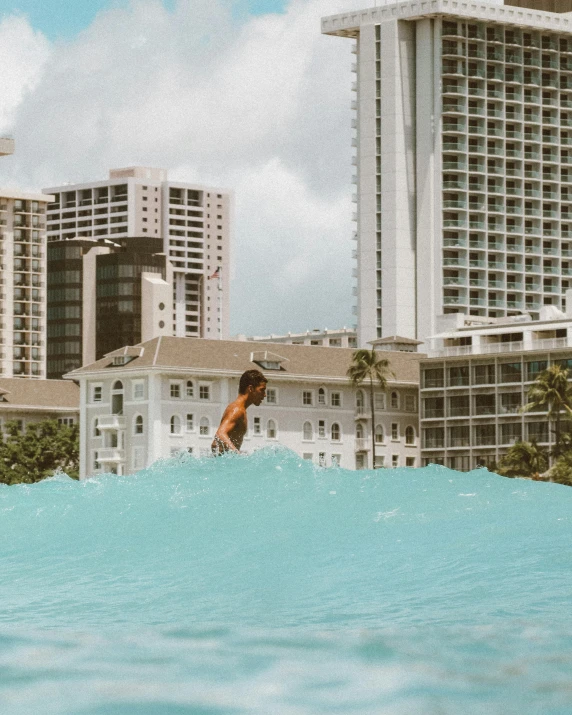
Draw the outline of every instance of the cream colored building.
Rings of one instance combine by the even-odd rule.
[[[46,223],[46,207],[52,197],[44,194],[28,193],[0,187],[0,376],[8,377],[44,378],[46,374]]]
[[[349,469],[371,467],[371,423],[368,390],[354,390],[346,376],[353,351],[348,349],[231,341],[218,341],[168,337],[158,338],[113,352],[101,360],[69,373],[66,377],[80,383],[81,478],[103,471],[130,474],[163,458],[185,451],[201,456],[210,454],[210,446],[225,406],[237,395],[239,377],[247,369],[260,368],[268,378],[267,398],[261,406],[249,408],[249,430],[242,447],[247,453],[268,445],[284,445],[315,464],[331,465],[335,463]],[[420,354],[399,352],[387,354],[394,373],[386,393],[375,392],[376,421],[375,430],[377,466],[418,466],[418,379]]]
[[[139,237],[162,238],[165,253],[173,267],[173,317],[169,324],[170,334],[181,337],[204,337],[215,339],[228,336],[229,322],[229,298],[232,195],[228,190],[168,180],[166,169],[130,167],[111,170],[108,180],[53,187],[54,200],[48,207],[48,241],[76,238],[110,238]]]
[[[356,330],[344,327],[340,329],[316,329],[299,333],[289,333],[281,335],[275,334],[262,337],[255,336],[249,338],[239,335],[234,339],[241,340],[248,340],[259,342],[291,344],[351,348],[357,348],[357,334]]]
[[[21,429],[25,430],[27,424],[38,422],[49,419],[55,419],[66,425],[77,424],[79,420],[79,387],[71,381],[57,380],[44,380],[34,381],[15,378],[0,378],[0,435],[8,421],[17,421]]]

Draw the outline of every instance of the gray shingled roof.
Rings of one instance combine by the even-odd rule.
[[[57,410],[66,409],[71,411],[79,409],[79,387],[71,381],[65,380],[41,380],[17,378],[0,378],[0,395],[2,399],[0,403],[0,408],[8,406],[25,406]]]
[[[281,370],[261,370],[274,378],[285,378],[289,376],[307,376],[345,378],[354,349],[241,341],[226,341],[192,338],[180,338],[163,336],[140,344],[144,349],[142,355],[131,360],[125,367],[115,369],[132,370],[150,368],[193,369],[207,373],[212,370],[214,374],[224,371],[239,374],[246,370],[261,367],[251,361],[251,355],[266,350],[285,359]],[[397,382],[419,383],[419,361],[424,355],[416,353],[394,352],[383,355],[389,360]],[[113,370],[113,355],[123,355],[126,349],[120,349],[93,363],[67,374],[68,378],[78,377],[82,374],[105,370]]]

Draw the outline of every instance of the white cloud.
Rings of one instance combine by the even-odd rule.
[[[34,188],[107,176],[108,168],[134,164],[168,167],[173,178],[210,183],[235,189],[237,206],[233,252],[232,330],[253,334],[351,323],[350,91],[350,41],[320,36],[320,17],[344,9],[332,0],[292,0],[286,13],[251,18],[239,25],[233,24],[229,0],[181,0],[172,14],[166,11],[159,0],[134,0],[129,8],[100,13],[93,24],[72,41],[53,46],[50,54],[47,41],[19,18],[5,19],[4,24],[26,41],[16,61],[4,63],[13,97],[13,128],[17,141],[17,155],[2,160],[1,167],[9,182]]]

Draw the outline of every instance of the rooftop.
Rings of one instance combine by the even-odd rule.
[[[79,410],[79,388],[75,383],[65,380],[35,380],[16,378],[0,378],[0,408],[8,406],[19,407],[28,407],[48,411]]]

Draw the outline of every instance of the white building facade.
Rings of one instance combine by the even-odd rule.
[[[316,329],[307,331],[300,333],[289,333],[281,335],[277,334],[261,337],[256,336],[248,338],[248,340],[259,342],[291,344],[317,346],[321,346],[351,348],[357,348],[357,333],[355,329],[345,327],[338,329]],[[242,336],[237,336],[236,339],[241,340],[246,338]]]
[[[228,336],[229,320],[229,298],[232,195],[227,190],[186,183],[169,181],[166,170],[142,167],[111,170],[108,180],[55,187],[49,191],[55,196],[48,208],[48,241],[75,238],[91,238],[154,237],[163,239],[164,251],[173,267],[173,305],[172,334],[176,336],[208,337],[215,340]]]
[[[546,411],[523,411],[528,391],[539,374],[554,364],[569,369],[572,381],[572,313],[565,315],[553,308],[541,308],[540,319],[532,321],[528,315],[510,319],[492,319],[452,316],[450,329],[430,338],[428,358],[421,360],[420,408],[421,450],[421,466],[437,463],[462,471],[495,464],[517,440],[534,441],[548,449],[554,445],[554,436],[549,428]]]
[[[497,317],[514,315],[526,310],[536,316],[544,304],[565,309],[563,297],[572,277],[572,22],[571,16],[487,2],[433,0],[429,3],[413,0],[323,18],[321,32],[354,40],[355,140],[358,301],[358,344],[392,334],[423,340],[437,332],[437,316],[450,313]]]
[[[352,350],[290,345],[276,345],[230,341],[216,341],[160,337],[137,346],[124,348],[91,365],[85,366],[66,376],[80,383],[81,478],[104,471],[125,474],[133,473],[156,461],[186,451],[198,456],[209,455],[211,443],[225,407],[237,394],[240,375],[247,369],[261,369],[268,379],[267,398],[260,407],[253,406],[248,410],[249,430],[242,447],[246,453],[267,445],[282,445],[296,451],[301,457],[326,466],[337,464],[349,469],[371,467],[371,416],[367,389],[354,390],[345,375],[351,359]],[[418,377],[419,355],[397,353],[389,357],[395,378],[391,378],[387,392],[375,391],[376,418],[375,430],[377,466],[418,466]]]
[[[1,262],[0,285],[0,376],[8,377],[46,378],[46,208],[52,197],[44,194],[26,193],[0,187],[0,258]]]

